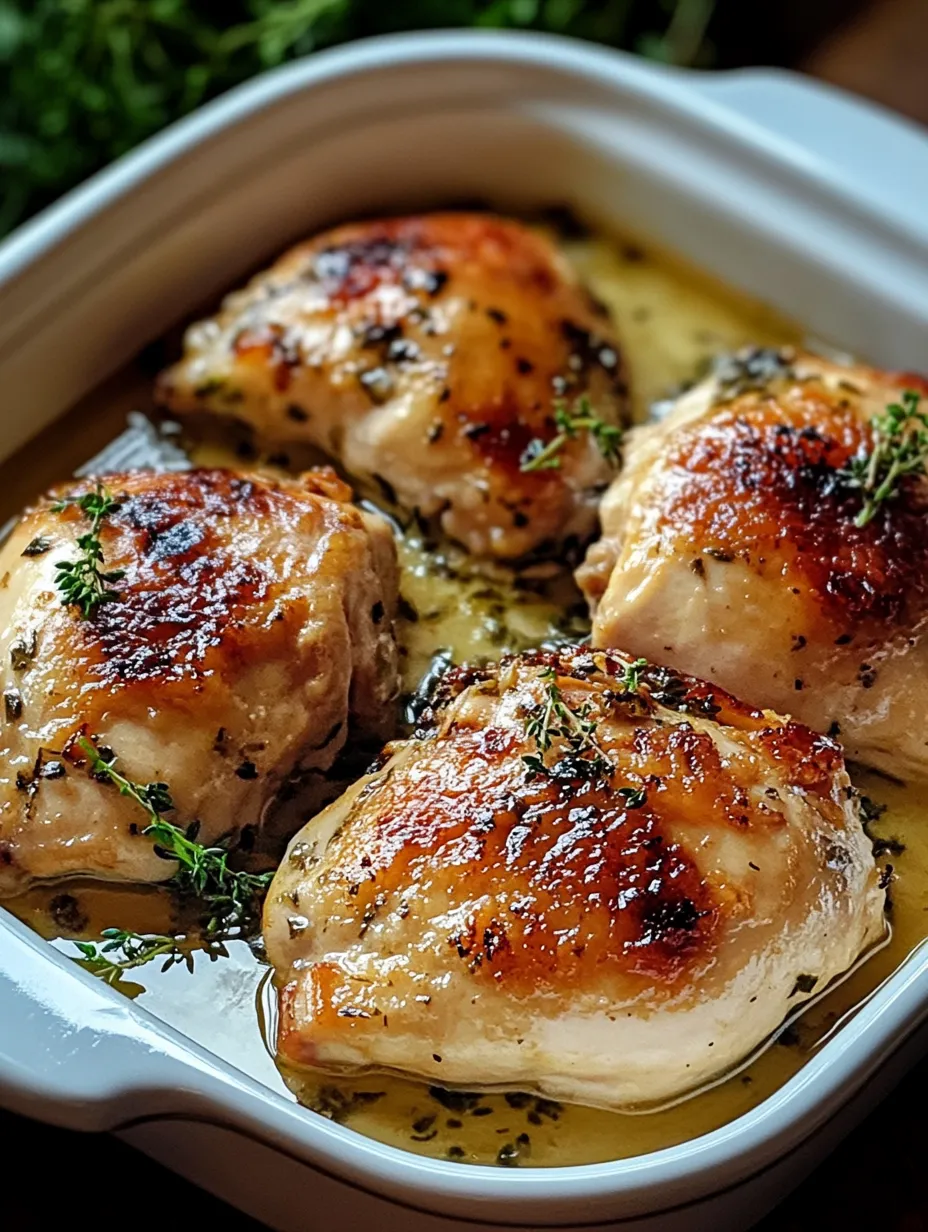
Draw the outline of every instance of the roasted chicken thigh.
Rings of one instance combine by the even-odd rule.
[[[267,441],[306,441],[329,452],[353,475],[372,480],[403,506],[440,519],[446,532],[477,554],[512,558],[593,533],[597,500],[613,473],[590,434],[578,432],[559,453],[559,466],[525,473],[520,461],[532,441],[550,441],[559,431],[553,417],[561,399],[568,407],[586,394],[600,419],[617,424],[627,409],[624,365],[605,312],[588,296],[550,241],[518,223],[483,214],[447,213],[372,221],[338,227],[292,249],[244,289],[228,296],[216,316],[189,329],[183,359],[161,376],[157,397],[172,413],[213,412],[245,420]]]
[[[577,575],[594,609],[593,641],[596,646],[617,646],[712,681],[756,704],[791,714],[819,731],[839,734],[849,756],[900,777],[928,774],[928,483],[916,473],[902,478],[892,497],[876,505],[871,520],[860,526],[866,494],[849,478],[849,463],[874,449],[872,420],[906,392],[928,394],[923,378],[839,365],[805,353],[752,351],[726,361],[711,378],[682,396],[667,418],[629,433],[623,472],[602,502],[602,537]]]
[[[837,743],[670,670],[629,663],[616,653],[580,649],[558,654],[536,651],[484,670],[451,672],[430,729],[387,749],[384,762],[297,834],[271,888],[265,907],[265,938],[280,988],[279,1052],[288,1065],[397,1070],[443,1084],[528,1089],[556,1098],[619,1109],[677,1097],[726,1071],[749,1054],[810,994],[842,972],[883,933],[883,892]]]
[[[392,630],[396,585],[393,539],[383,520],[363,515],[349,503],[350,491],[331,471],[320,470],[286,482],[217,469],[175,473],[129,472],[106,477],[106,490],[118,504],[99,524],[99,538],[110,599],[88,610],[63,603],[59,566],[79,559],[91,523],[78,501],[95,483],[83,480],[67,486],[26,512],[1,552],[0,659],[5,710],[0,747],[0,893],[11,894],[35,879],[77,874],[142,881],[166,879],[175,870],[138,831],[144,819],[136,803],[88,774],[86,740],[115,753],[120,771],[132,781],[167,783],[182,822],[199,821],[201,842],[233,839],[247,826],[256,827],[283,778],[296,769],[327,769],[344,743],[349,725],[373,738],[388,735],[398,676]]]

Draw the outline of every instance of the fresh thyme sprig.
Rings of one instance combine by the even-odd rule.
[[[160,818],[142,832],[155,840],[155,851],[161,858],[178,861],[179,867],[171,882],[180,894],[197,897],[209,911],[203,923],[207,938],[227,937],[247,933],[259,917],[261,903],[273,876],[272,870],[257,875],[228,867],[229,851],[220,847],[206,847],[196,841],[200,822],[194,822],[184,830]]]
[[[925,475],[928,471],[928,414],[919,409],[921,395],[913,390],[904,390],[899,403],[890,403],[884,412],[872,417],[873,447],[869,452],[863,450],[849,460],[842,474],[845,484],[863,492],[863,505],[854,520],[855,527],[862,528],[869,524],[882,504],[897,497],[901,480],[908,474]]]
[[[544,776],[556,779],[609,780],[615,772],[614,764],[597,739],[597,724],[590,701],[575,708],[568,703],[558,685],[556,668],[548,667],[541,672],[544,689],[544,699],[529,711],[525,720],[526,735],[534,741],[537,752],[524,754],[521,759],[528,772],[529,780]],[[616,682],[624,694],[638,693],[641,683],[641,672],[648,664],[644,658],[622,663],[623,672]],[[625,786],[618,789],[627,809],[643,808],[647,800],[646,788]],[[556,740],[565,746],[553,766],[546,759]]]
[[[554,417],[558,432],[548,443],[536,437],[527,446],[520,457],[520,471],[527,472],[562,468],[561,452],[569,440],[576,439],[582,430],[588,432],[604,458],[614,464],[618,461],[623,437],[623,428],[605,421],[594,412],[588,397],[582,396],[577,402],[575,410],[569,409],[563,401],[555,405]]]
[[[531,710],[525,724],[526,733],[535,743],[539,754],[526,754],[521,758],[533,778],[539,776],[604,778],[610,775],[614,766],[596,739],[597,723],[591,718],[592,706],[588,701],[575,710],[568,704],[556,682],[557,674],[554,668],[547,668],[540,674],[544,684],[544,700]],[[551,768],[545,762],[544,755],[550,751],[555,740],[564,742],[567,755]]]
[[[207,909],[204,928],[207,939],[240,935],[248,930],[258,917],[261,902],[273,875],[269,872],[254,874],[229,868],[229,851],[221,847],[207,847],[197,841],[198,821],[183,829],[162,817],[174,807],[167,784],[157,782],[144,785],[130,781],[115,769],[116,757],[108,750],[101,749],[82,736],[78,742],[89,760],[90,773],[96,778],[113,783],[121,794],[133,799],[148,815],[148,824],[141,833],[154,841],[154,850],[159,857],[176,862],[178,866],[169,884],[180,894],[197,897]]]
[[[639,657],[635,660],[622,663],[622,675],[616,680],[624,692],[631,693],[639,693],[642,681],[642,672],[648,666],[647,659]]]
[[[160,958],[165,959],[160,970],[165,971],[176,964],[184,963],[190,970],[194,969],[192,955],[182,949],[179,943],[181,938],[157,934],[145,935],[117,928],[106,928],[101,933],[101,944],[78,941],[74,943],[80,954],[78,961],[95,976],[114,986],[119,983],[126,972],[140,967]]]
[[[90,619],[100,605],[117,599],[119,592],[107,586],[125,577],[124,570],[101,570],[104,558],[100,536],[100,529],[104,520],[120,506],[98,479],[94,490],[77,498],[67,498],[53,505],[53,512],[60,512],[73,505],[79,508],[91,521],[90,529],[78,537],[77,546],[81,553],[77,560],[56,562],[57,573],[55,580],[65,606],[76,606],[84,619]]]
[[[576,712],[567,704],[559,687],[556,683],[557,674],[555,668],[545,668],[540,675],[545,682],[545,700],[526,722],[526,732],[536,743],[542,752],[547,752],[555,738],[569,739],[578,745],[577,752],[590,749],[599,755],[605,757],[595,740],[596,722],[588,718],[593,708],[587,701]]]

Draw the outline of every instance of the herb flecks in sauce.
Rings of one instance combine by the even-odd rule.
[[[435,541],[414,523],[398,541],[403,587],[398,628],[406,701],[415,707],[425,677],[453,663],[478,663],[541,646],[549,647],[581,641],[589,635],[589,620],[568,568],[550,561],[520,568],[502,565],[480,566],[454,545]]]
[[[863,528],[871,522],[882,505],[898,497],[905,476],[925,476],[928,471],[928,413],[920,409],[921,395],[913,390],[904,390],[899,403],[890,403],[882,414],[875,415],[871,421],[873,445],[869,452],[863,451],[850,460],[842,473],[842,478],[847,486],[860,490],[863,495],[863,506],[854,521],[857,528]]]
[[[57,574],[55,580],[64,605],[76,607],[84,619],[90,619],[100,605],[119,598],[119,592],[110,588],[110,584],[124,578],[124,570],[103,570],[104,555],[100,538],[101,527],[106,518],[119,508],[119,504],[98,479],[94,490],[77,498],[67,498],[53,505],[53,512],[61,512],[74,505],[91,520],[90,529],[78,537],[76,545],[80,553],[77,559],[56,562]]]
[[[604,420],[595,413],[588,398],[582,395],[575,405],[576,409],[569,409],[563,401],[555,405],[554,418],[558,433],[546,443],[538,437],[529,442],[520,459],[520,471],[527,472],[562,468],[561,453],[568,442],[578,438],[582,432],[588,433],[605,459],[613,464],[618,463],[623,435],[623,428]]]

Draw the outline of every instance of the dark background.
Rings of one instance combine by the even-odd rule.
[[[0,1226],[7,1232],[40,1232],[73,1226],[87,1218],[99,1232],[123,1232],[128,1227],[184,1232],[193,1228],[226,1232],[262,1232],[261,1226],[202,1192],[112,1138],[101,1139],[52,1129],[0,1113],[0,1139],[4,1182],[0,1206]],[[928,1061],[915,1068],[890,1098],[804,1183],[758,1226],[756,1232],[922,1232],[928,1229],[928,1183],[925,1164]],[[694,1220],[692,1232],[716,1232]],[[362,1232],[347,1224],[330,1232]],[[312,1210],[312,1193],[305,1194],[308,1219]]]
[[[928,0],[615,0],[605,3],[562,0],[80,0],[0,0],[0,234],[148,135],[201,102],[262,69],[339,41],[386,30],[475,24],[556,30],[666,60],[710,69],[772,64],[807,71],[928,123]],[[103,1232],[137,1222],[183,1229],[221,1225],[225,1232],[256,1232],[258,1226],[111,1139],[98,1139],[55,1130],[0,1113],[3,1177],[0,1226],[12,1232],[42,1232],[87,1216]],[[881,1232],[928,1232],[928,1185],[925,1162],[928,1061],[924,1062],[843,1146],[761,1225],[762,1232],[820,1232],[824,1228],[879,1228]]]

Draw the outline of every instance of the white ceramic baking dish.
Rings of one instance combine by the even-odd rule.
[[[8,454],[186,313],[300,234],[350,215],[477,196],[513,206],[565,201],[604,221],[655,239],[804,322],[813,332],[885,365],[924,368],[928,313],[928,143],[917,130],[845,97],[780,72],[691,75],[557,39],[489,34],[428,34],[362,43],[288,67],[237,90],[154,140],[21,230],[0,249],[0,453]],[[738,1121],[679,1147],[612,1164],[518,1171],[436,1162],[380,1145],[296,1106],[190,1041],[80,970],[0,910],[0,1101],[16,1110],[74,1128],[111,1130],[279,1229],[366,1228],[447,1232],[469,1221],[492,1227],[741,1228],[786,1193],[888,1088],[920,1050],[928,1011],[928,954],[916,953],[784,1088]]]

